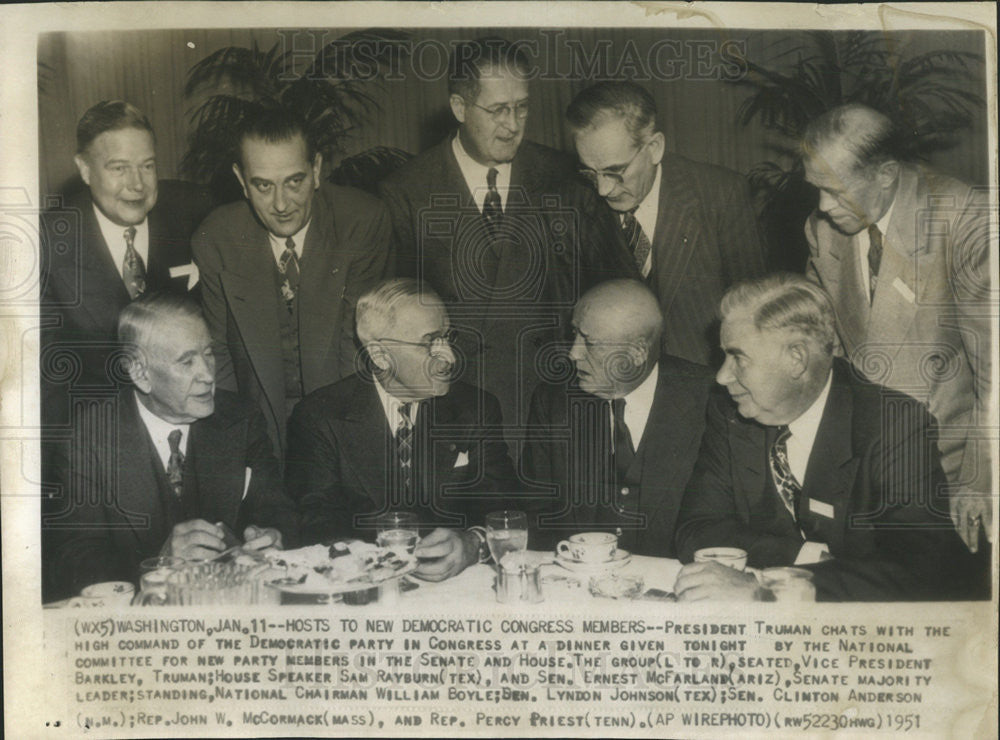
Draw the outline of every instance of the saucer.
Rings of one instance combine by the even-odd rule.
[[[631,558],[631,554],[627,551],[618,548],[613,558],[607,561],[597,562],[583,562],[579,561],[559,555],[555,556],[555,562],[561,566],[571,571],[579,573],[598,573],[609,570],[614,570],[624,566],[630,562]]]

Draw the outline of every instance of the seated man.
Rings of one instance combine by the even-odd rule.
[[[555,500],[532,508],[544,510],[538,525],[541,536],[532,539],[532,547],[550,547],[566,535],[589,530],[619,530],[619,548],[645,555],[676,558],[673,535],[683,493],[694,466],[703,431],[706,402],[713,383],[710,369],[660,352],[663,317],[655,294],[639,281],[622,279],[603,282],[584,295],[575,308],[573,322],[575,337],[570,356],[576,366],[577,380],[570,384],[539,386],[533,397],[524,457],[528,474],[537,486],[548,485]]]
[[[422,562],[417,574],[434,581],[450,577],[485,555],[485,537],[475,531],[460,534],[444,527],[460,527],[478,521],[491,509],[503,509],[502,492],[512,490],[514,473],[501,432],[501,414],[496,397],[467,384],[450,381],[456,358],[450,343],[450,320],[441,299],[414,279],[390,279],[362,296],[357,303],[357,333],[372,367],[374,378],[355,374],[307,395],[296,407],[289,424],[286,483],[299,502],[305,538],[312,542],[347,536],[373,540],[375,517],[391,510],[416,511],[423,528],[438,527],[420,543],[416,553]]]
[[[297,536],[297,517],[292,503],[283,494],[277,462],[272,453],[263,417],[254,405],[215,387],[215,365],[209,332],[195,300],[171,293],[150,293],[138,298],[121,311],[118,330],[132,387],[88,408],[83,422],[92,433],[76,440],[70,460],[62,459],[56,469],[73,505],[55,536],[53,557],[46,559],[54,596],[70,596],[91,583],[114,580],[138,581],[141,560],[166,554],[187,559],[209,559],[225,549],[234,532],[241,532],[249,550],[287,544]]]
[[[827,292],[800,276],[777,275],[734,286],[723,296],[721,340],[727,358],[717,377],[736,404],[711,401],[702,449],[680,513],[677,538],[681,561],[690,563],[697,548],[729,545],[747,550],[749,567],[802,565],[812,571],[818,600],[903,600],[975,598],[986,582],[952,527],[942,469],[935,443],[935,422],[923,406],[911,398],[859,379],[842,359],[833,357],[836,341],[834,312]],[[755,576],[709,562],[684,566],[674,586],[679,600],[755,598],[759,593]]]

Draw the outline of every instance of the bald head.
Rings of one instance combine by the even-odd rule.
[[[574,311],[573,324],[576,336],[571,353],[582,389],[604,398],[615,398],[624,396],[644,381],[659,358],[663,319],[659,304],[654,294],[641,282],[634,280],[612,280],[595,286],[581,298]]]

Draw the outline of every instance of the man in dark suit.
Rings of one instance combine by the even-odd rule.
[[[995,238],[991,238],[989,197],[964,183],[902,159],[897,151],[899,135],[888,117],[861,104],[835,107],[809,124],[803,142],[805,178],[819,190],[819,205],[805,226],[811,252],[806,274],[831,293],[837,315],[839,336],[850,361],[866,378],[923,400],[941,427],[937,443],[951,488],[952,517],[960,535],[974,553],[992,536],[991,471],[996,429],[990,429],[992,324],[990,252],[995,250]]]
[[[663,336],[664,352],[709,366],[717,343],[715,310],[723,292],[734,282],[763,274],[765,266],[764,246],[745,180],[737,174],[722,167],[696,162],[666,151],[664,134],[657,127],[657,111],[651,94],[632,82],[601,82],[582,91],[567,108],[567,117],[584,174],[614,213],[621,228],[617,231],[641,274],[658,297],[665,320]]]
[[[385,282],[358,300],[357,328],[375,377],[351,376],[308,395],[296,408],[289,423],[289,450],[286,462],[286,484],[299,500],[304,537],[314,541],[349,536],[373,539],[376,515],[396,510],[417,512],[423,529],[435,528],[416,550],[422,562],[417,574],[435,580],[453,575],[485,553],[482,530],[459,532],[453,528],[479,523],[490,509],[503,509],[504,494],[513,488],[514,473],[501,432],[502,417],[495,397],[464,383],[450,381],[455,359],[451,346],[450,320],[441,299],[410,277]]]
[[[576,306],[573,318],[575,337],[570,355],[578,375],[575,383],[539,386],[534,395],[524,456],[527,473],[536,485],[549,487],[552,501],[534,505],[542,514],[532,546],[548,548],[570,533],[595,530],[620,531],[619,548],[647,556],[676,557],[673,535],[684,489],[692,471],[704,428],[705,408],[713,377],[707,368],[660,353],[663,320],[656,297],[638,280],[612,280],[591,289]]]
[[[113,389],[121,377],[114,372],[117,318],[121,309],[144,291],[169,290],[185,293],[199,280],[191,255],[190,236],[211,205],[205,192],[178,182],[157,182],[154,133],[148,120],[135,106],[123,101],[102,101],[87,111],[78,123],[76,165],[87,188],[41,216],[41,368],[43,422],[51,429],[68,424],[72,397]]]
[[[391,224],[383,205],[374,197],[352,188],[320,184],[322,156],[314,147],[302,121],[287,110],[264,107],[248,118],[239,139],[237,162],[232,166],[248,200],[219,207],[204,221],[193,238],[194,256],[202,275],[202,301],[217,355],[219,387],[238,391],[256,400],[265,416],[276,450],[284,451],[287,419],[299,398],[354,371],[353,312],[357,297],[390,270]]]
[[[988,592],[988,574],[978,569],[951,525],[940,460],[934,444],[935,425],[925,408],[913,399],[858,379],[842,359],[835,359],[836,338],[833,306],[827,293],[800,275],[778,275],[735,286],[723,297],[721,338],[727,358],[717,377],[735,403],[711,402],[702,449],[682,506],[677,535],[681,561],[690,562],[699,547],[730,546],[746,550],[750,568],[799,565],[811,570],[818,600],[912,600],[973,598]],[[684,566],[674,587],[680,600],[747,599],[759,596],[756,576],[711,562]]]
[[[588,286],[610,277],[630,276],[635,273],[615,234],[616,227],[609,218],[596,218],[598,201],[577,179],[568,157],[523,138],[529,109],[528,64],[515,46],[501,39],[483,39],[457,45],[452,54],[449,84],[451,110],[459,124],[457,133],[404,165],[383,183],[380,192],[390,211],[400,255],[400,274],[410,274],[427,281],[446,303],[458,334],[457,348],[465,367],[464,378],[498,396],[508,426],[523,427],[531,394],[560,339],[573,304]],[[512,443],[518,435],[508,430]]]
[[[252,404],[215,387],[211,339],[197,303],[190,298],[164,292],[146,294],[125,307],[119,321],[119,338],[126,354],[127,371],[133,386],[90,406],[83,417],[92,433],[75,440],[72,454],[57,465],[58,479],[68,493],[71,505],[62,516],[49,521],[54,533],[53,551],[46,559],[47,599],[72,595],[91,583],[115,580],[138,581],[141,560],[163,554],[189,559],[207,559],[226,549],[226,529],[243,534],[245,548],[255,549],[291,543],[297,535],[297,516],[292,503],[284,496],[277,461],[273,456],[262,416]]]

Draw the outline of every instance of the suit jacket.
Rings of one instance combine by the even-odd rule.
[[[499,235],[491,238],[461,172],[449,138],[394,171],[381,186],[381,194],[390,211],[400,255],[400,271],[424,278],[447,303],[453,325],[459,330],[459,349],[467,368],[463,378],[498,396],[508,425],[524,426],[530,394],[550,360],[575,302],[588,287],[607,278],[637,275],[616,233],[618,229],[606,211],[601,211],[595,194],[579,182],[568,158],[552,149],[524,140],[512,163],[511,184]]]
[[[202,301],[217,357],[217,385],[246,394],[256,400],[267,419],[269,432],[277,450],[284,450],[287,415],[279,313],[288,310],[275,285],[276,266],[266,229],[259,223],[249,203],[242,201],[219,207],[203,222],[193,238],[194,256],[202,275]],[[351,188],[323,185],[315,194],[311,219],[300,263],[300,284],[296,297],[299,321],[299,350],[303,390],[305,394],[353,372],[355,356],[354,333],[354,310],[358,298],[391,270],[391,225],[384,207],[376,198]]]
[[[740,417],[731,401],[719,397],[709,403],[707,427],[695,471],[684,498],[677,535],[681,561],[690,562],[697,548],[730,545],[747,550],[749,567],[791,566],[804,542],[800,527],[813,541],[826,543],[833,558],[811,566],[819,600],[903,600],[968,598],[979,596],[985,579],[951,525],[939,459],[933,443],[934,423],[926,409],[909,397],[857,379],[843,360],[836,360],[831,388],[809,459],[795,522],[781,501],[771,479],[768,457],[777,430]]]
[[[85,189],[60,206],[41,215],[41,275],[40,279],[42,328],[40,365],[43,397],[43,422],[50,426],[68,424],[70,392],[83,393],[95,389],[112,390],[123,378],[114,371],[109,361],[117,347],[116,334],[119,311],[131,300],[101,232],[89,189]],[[188,291],[194,280],[190,236],[211,205],[205,190],[182,182],[160,181],[156,205],[148,213],[149,249],[146,265],[147,290]],[[171,277],[171,270],[178,268],[187,273]]]
[[[549,549],[564,537],[582,531],[623,529],[618,546],[644,556],[675,557],[674,532],[683,492],[692,472],[704,429],[705,408],[714,377],[707,368],[677,358],[661,356],[654,398],[641,440],[633,440],[637,452],[625,480],[618,480],[611,459],[611,433],[607,401],[581,390],[577,385],[540,385],[534,394],[528,437],[523,458],[528,477],[536,486],[548,488],[528,507],[542,517],[536,526],[532,521],[532,548]]]
[[[991,339],[990,322],[996,308],[991,304],[989,254],[991,246],[988,197],[955,180],[909,164],[903,165],[887,231],[874,301],[870,302],[868,284],[864,284],[859,255],[853,237],[844,236],[816,211],[805,226],[811,252],[806,273],[831,294],[837,314],[839,336],[852,363],[871,381],[905,393],[925,403],[940,425],[942,434],[938,441],[945,473],[953,486],[984,492],[990,492],[989,406],[991,367]]]
[[[500,431],[501,417],[496,398],[462,382],[454,382],[446,395],[422,401],[414,428],[413,475],[414,483],[412,500],[397,495],[395,430],[391,430],[373,381],[353,375],[308,395],[296,407],[290,421],[286,476],[287,489],[297,498],[303,519],[303,536],[310,541],[324,541],[347,536],[375,539],[371,516],[390,510],[408,509],[418,512],[423,527],[480,525],[486,512],[504,508],[504,495],[514,488],[514,472]]]
[[[713,367],[719,345],[717,313],[722,294],[734,283],[762,275],[765,271],[765,247],[745,179],[736,173],[719,166],[698,162],[667,152],[661,162],[661,175],[657,219],[651,242],[652,266],[647,282],[659,298],[664,317],[663,352]]]
[[[59,598],[72,595],[91,583],[114,580],[138,581],[140,561],[159,554],[178,517],[171,514],[171,502],[158,492],[165,471],[138,412],[134,391],[127,388],[105,405],[89,407],[82,422],[94,432],[76,439],[72,456],[60,459],[58,477],[65,494],[63,509],[42,524],[53,533],[52,548],[45,558],[45,572],[52,591],[45,598]],[[251,403],[225,391],[217,390],[214,414],[191,424],[184,470],[185,496],[197,502],[197,518],[226,524],[240,536],[248,524],[280,529],[286,547],[296,544],[297,516],[292,502],[284,495],[278,465],[271,449],[262,415]]]

